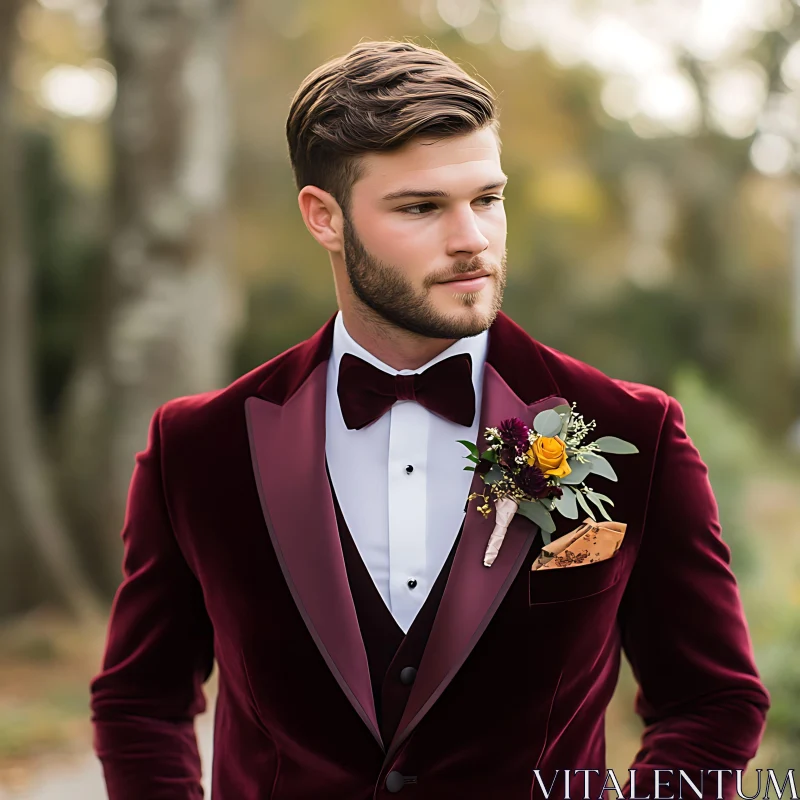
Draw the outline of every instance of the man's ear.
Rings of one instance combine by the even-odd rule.
[[[298,203],[305,225],[313,237],[325,248],[331,252],[340,252],[343,247],[343,214],[337,201],[329,192],[312,185],[305,185],[298,194]]]

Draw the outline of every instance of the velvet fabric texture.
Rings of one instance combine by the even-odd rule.
[[[337,390],[343,419],[349,429],[361,429],[386,413],[397,400],[414,400],[430,411],[458,424],[468,427],[472,425],[475,413],[475,394],[471,374],[471,356],[467,353],[452,356],[436,363],[420,373],[409,375],[391,375],[351,353],[344,353],[340,361]]]
[[[589,770],[589,796],[598,797],[605,782],[605,709],[614,691],[623,651],[640,683],[635,706],[646,727],[632,768],[637,770],[636,797],[655,796],[655,769],[684,770],[699,783],[702,769],[744,769],[759,745],[771,699],[754,665],[749,634],[705,465],[686,433],[683,411],[675,399],[653,387],[615,379],[534,339],[501,312],[490,330],[480,429],[513,415],[529,420],[538,411],[568,402],[596,425],[591,438],[614,434],[636,445],[640,453],[612,458],[619,482],[593,477],[588,485],[613,497],[613,519],[627,523],[626,537],[614,558],[566,570],[530,571],[542,545],[541,532],[530,520],[516,514],[494,565],[483,567],[483,554],[493,524],[470,504],[431,623],[405,703],[396,724],[378,713],[366,642],[375,641],[354,598],[325,464],[325,373],[332,342],[333,316],[315,335],[243,376],[223,390],[171,400],[154,412],[146,449],[136,456],[122,536],[124,578],[114,600],[102,668],[90,686],[95,748],[103,766],[110,800],[197,800],[202,794],[193,719],[205,706],[203,687],[216,657],[219,670],[212,787],[213,800],[364,800],[391,797],[386,775],[414,776],[399,789],[400,796],[422,799],[528,800],[542,796],[534,769],[548,786],[556,770]],[[557,538],[578,523],[555,514]],[[583,797],[584,774],[573,776],[570,797]],[[703,797],[716,797],[716,780],[705,779]],[[389,669],[381,692],[397,689]],[[724,798],[735,797],[735,784],[726,781]],[[550,796],[564,798],[563,780]],[[484,488],[476,473],[470,491]]]

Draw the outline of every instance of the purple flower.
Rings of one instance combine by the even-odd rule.
[[[522,455],[529,447],[528,434],[530,429],[518,418],[514,417],[502,421],[498,427],[499,432],[502,439],[503,445],[499,452],[499,461],[501,465],[516,470],[518,466],[515,461],[516,457]]]
[[[528,437],[529,433],[529,428],[519,418],[513,417],[502,421],[498,427],[504,445],[514,449],[519,456],[528,449],[529,445]]]
[[[546,497],[550,494],[551,487],[547,485],[547,480],[540,468],[536,465],[530,466],[525,465],[514,477],[514,481],[521,490],[531,497],[536,498]]]

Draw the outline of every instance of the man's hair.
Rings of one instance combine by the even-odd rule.
[[[307,76],[293,98],[286,124],[286,131],[292,168],[298,190],[307,185],[314,185],[332,194],[347,215],[349,208],[351,187],[363,174],[359,156],[368,152],[396,150],[416,136],[435,139],[474,132],[488,126],[498,135],[499,122],[493,93],[440,51],[423,47],[411,42],[369,41],[359,43],[346,54],[326,62]]]

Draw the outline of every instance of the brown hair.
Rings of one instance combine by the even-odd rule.
[[[346,55],[335,58],[317,68],[305,78],[293,98],[286,124],[289,152],[297,189],[310,184],[323,189],[333,195],[344,211],[348,214],[351,186],[363,175],[358,156],[366,152],[396,150],[413,138],[423,135],[434,139],[473,132],[489,126],[498,134],[499,126],[493,93],[440,51],[423,47],[411,42],[370,41],[357,44]]]

